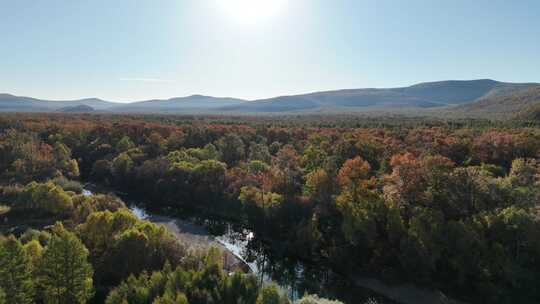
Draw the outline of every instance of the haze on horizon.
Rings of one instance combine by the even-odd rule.
[[[414,0],[405,2],[365,0],[294,0],[165,0],[161,1],[101,0],[92,1],[36,0],[32,1],[4,1],[0,3],[0,34],[3,46],[0,50],[0,92],[50,99],[72,99],[94,97],[116,101],[129,101],[199,94],[254,99],[332,89],[405,86],[420,82],[450,79],[474,79],[487,78],[512,82],[540,82],[540,52],[540,2],[532,0],[514,1],[442,1]]]

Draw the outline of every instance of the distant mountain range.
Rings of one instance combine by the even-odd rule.
[[[237,106],[246,103],[246,100],[231,98],[214,97],[199,95],[193,95],[186,97],[180,97],[163,100],[152,100],[135,102],[121,105],[110,108],[111,111],[122,112],[162,113],[187,112],[204,112],[231,106]]]
[[[110,102],[94,98],[75,100],[56,101],[54,100],[44,100],[27,97],[21,97],[8,94],[0,94],[0,111],[21,112],[50,112],[59,110],[63,108],[85,105],[100,110],[107,110],[119,104]]]
[[[537,102],[540,90],[540,83],[508,83],[486,79],[482,80],[428,82],[400,88],[372,88],[329,91],[249,101],[235,98],[195,95],[164,100],[151,100],[128,103],[119,103],[92,98],[87,99],[63,101],[43,100],[0,93],[0,111],[43,112],[95,112],[124,113],[166,113],[170,114],[195,113],[245,114],[256,113],[346,113],[376,110],[387,111],[409,110],[421,112],[427,110],[439,109],[446,111],[464,113],[496,113],[508,111],[518,111]]]
[[[474,102],[483,98],[507,95],[517,91],[539,85],[531,83],[523,83],[519,84],[498,82],[493,80],[473,80],[469,81],[447,81],[423,83],[407,87],[383,89],[358,89],[331,91],[291,96],[284,96],[263,100],[259,100],[228,107],[225,110],[244,112],[275,112],[298,111],[319,111],[329,110],[334,112],[338,110],[344,112],[363,110],[372,108],[388,110],[394,109],[413,108],[419,109],[454,106]]]
[[[96,110],[90,106],[84,104],[80,104],[82,105],[68,106],[57,110],[58,112],[69,113],[88,113],[95,112]]]

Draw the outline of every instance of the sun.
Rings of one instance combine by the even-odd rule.
[[[227,16],[229,18],[238,23],[242,24],[253,25],[268,21],[278,15],[284,8],[286,0],[219,0],[219,4]]]

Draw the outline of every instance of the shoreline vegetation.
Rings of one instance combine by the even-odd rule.
[[[238,251],[230,250],[229,243],[222,241],[217,237],[213,235],[203,226],[194,223],[187,219],[180,219],[174,216],[164,215],[168,212],[164,211],[154,213],[150,213],[135,204],[127,204],[129,206],[137,208],[136,214],[142,219],[148,220],[156,224],[165,226],[176,236],[181,243],[188,244],[193,247],[205,248],[216,247],[220,249],[224,254],[224,267],[227,269],[233,269],[243,262],[242,270],[250,272],[256,271],[241,255]],[[409,283],[403,283],[387,284],[376,278],[367,276],[356,276],[348,279],[351,283],[359,287],[368,289],[377,293],[384,297],[402,304],[466,304],[464,302],[449,298],[441,291],[422,288]],[[106,187],[94,185],[90,183],[86,183],[83,187],[95,189],[98,192],[116,193],[125,197],[129,197],[127,193],[119,193]]]
[[[398,283],[394,285],[390,285],[372,277],[357,277],[351,280],[355,285],[375,292],[398,303],[407,304],[464,304],[466,303],[449,298],[440,291],[431,290],[409,284]],[[239,255],[231,251],[221,242],[213,237],[209,238],[201,235],[211,236],[211,234],[203,228],[186,221],[180,220],[176,218],[163,215],[150,215],[147,219],[157,224],[163,225],[176,234],[181,242],[189,244],[201,245],[201,243],[207,243],[203,246],[209,247],[216,246],[225,252],[228,252],[244,264],[243,268],[248,267],[249,271],[253,271],[249,266],[247,261]],[[234,262],[230,264],[233,268],[236,264]],[[186,235],[189,235],[188,240],[186,240]]]
[[[128,206],[136,207],[141,213],[140,218],[147,220],[159,225],[163,225],[176,235],[181,242],[195,247],[200,246],[207,248],[216,247],[225,252],[224,263],[227,269],[235,268],[239,263],[243,263],[242,270],[253,272],[254,268],[241,255],[238,251],[230,250],[226,242],[221,241],[210,233],[207,229],[186,219],[180,219],[176,217],[165,215],[167,211],[160,211],[149,213],[145,210],[138,208],[137,204],[132,205]],[[359,287],[367,289],[377,293],[386,298],[404,304],[467,304],[464,302],[449,298],[441,291],[422,288],[409,283],[402,283],[388,284],[372,276],[354,276],[348,279],[351,283]],[[99,192],[104,192],[118,194],[124,197],[129,201],[129,195],[126,193],[119,193],[112,189],[102,186],[97,186],[91,183],[87,183],[83,186],[92,188]],[[228,252],[232,257],[227,257]],[[219,217],[219,215],[214,215],[214,217]]]

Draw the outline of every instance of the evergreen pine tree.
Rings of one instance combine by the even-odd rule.
[[[76,235],[64,229],[63,225],[58,223],[53,227],[54,235],[43,253],[42,262],[40,269],[40,283],[43,290],[45,299],[47,303],[62,304],[86,303],[93,295],[93,283],[92,279],[93,271],[91,266],[87,259],[88,255],[88,251]]]
[[[27,254],[20,242],[15,237],[11,236],[0,244],[0,289],[3,289],[4,297],[6,303],[13,303],[24,304],[33,302],[34,290],[33,286],[31,262],[27,255]]]

